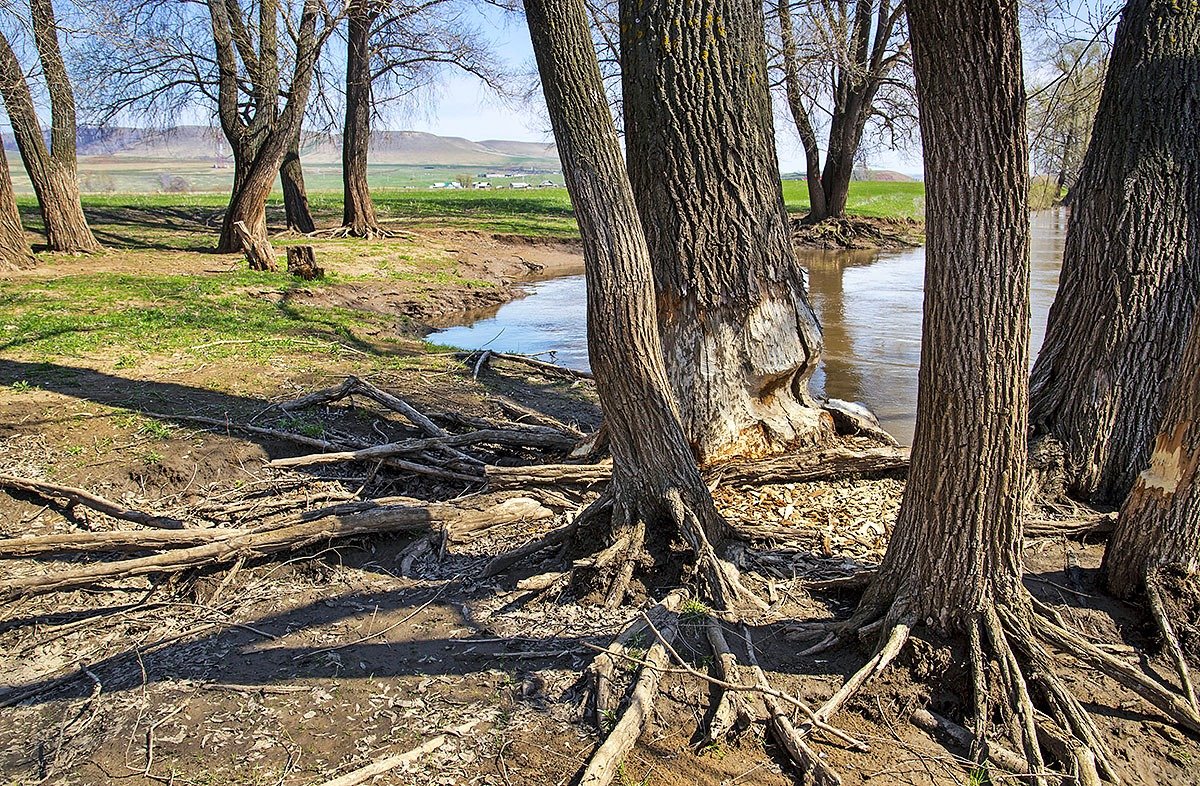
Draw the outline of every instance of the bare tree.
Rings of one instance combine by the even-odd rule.
[[[15,196],[6,155],[0,145],[0,270],[9,270],[33,267],[35,259],[25,238],[18,208],[15,200]]]
[[[384,105],[409,97],[435,82],[449,68],[472,74],[499,92],[503,92],[501,72],[484,37],[464,19],[465,8],[455,0],[350,0],[348,7],[345,106],[342,141],[343,192],[343,232],[354,236],[373,237],[383,234],[371,197],[367,178],[372,116]]]
[[[804,149],[810,206],[809,222],[844,215],[849,186],[866,129],[872,121],[895,141],[907,133],[911,111],[908,44],[904,21],[904,0],[785,0],[778,0],[774,7],[778,46],[778,60],[787,105]],[[827,128],[824,161],[822,165],[819,132]]]
[[[284,156],[302,122],[320,48],[329,31],[329,21],[320,33],[316,27],[322,9],[316,0],[304,0],[295,30],[291,75],[285,85],[281,75],[280,0],[259,0],[256,26],[238,0],[207,0],[215,49],[218,78],[217,106],[220,124],[233,151],[235,171],[231,200],[223,220],[218,252],[244,251],[254,269],[274,269],[274,257],[267,235],[265,206]],[[281,107],[280,95],[287,95]]]
[[[1061,203],[1076,181],[1088,145],[1104,79],[1108,56],[1108,45],[1071,43],[1064,46],[1044,67],[1048,72],[1044,81],[1034,84],[1029,99],[1030,142],[1034,165],[1054,178],[1054,202]]]
[[[622,1],[620,15],[623,99],[628,167],[654,267],[660,335],[668,371],[688,439],[702,463],[732,455],[773,453],[795,444],[820,442],[833,435],[826,416],[810,397],[806,386],[820,359],[821,336],[795,256],[779,178],[766,63],[763,12],[756,0],[699,0],[682,4],[664,0]]]
[[[1049,314],[1046,338],[1032,372],[1031,423],[1035,440],[1061,446],[1064,472],[1046,474],[1061,481],[1069,494],[1098,505],[1119,506],[1148,462],[1167,393],[1200,298],[1200,46],[1200,14],[1178,12],[1169,0],[1131,0],[1120,21],[1091,140],[1074,192],[1058,292]]]
[[[0,33],[0,89],[23,162],[37,195],[50,250],[68,252],[94,252],[101,248],[88,225],[81,205],[78,180],[76,145],[77,122],[75,98],[58,39],[59,29],[51,0],[29,0],[29,23],[38,60],[50,102],[51,126],[48,146],[39,120],[32,93],[19,59],[8,38]]]

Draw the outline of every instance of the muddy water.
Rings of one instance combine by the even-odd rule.
[[[919,364],[924,248],[896,252],[801,252],[801,261],[808,269],[810,296],[824,329],[825,357],[811,384],[816,394],[866,403],[877,415],[883,425],[905,445],[911,440],[916,408],[917,369]],[[471,349],[486,348],[507,352],[540,353],[570,367],[587,368],[584,277],[575,275],[529,285],[527,297],[502,306],[498,311],[469,325],[451,328],[429,335],[429,341]],[[1046,211],[1033,214],[1031,253],[1032,347],[1035,353],[1042,343],[1048,309],[1056,290],[1067,219],[1063,211]]]

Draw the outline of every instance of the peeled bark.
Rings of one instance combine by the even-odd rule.
[[[718,605],[726,605],[729,589],[713,554],[713,546],[724,540],[727,530],[698,471],[672,399],[656,323],[650,259],[609,109],[581,0],[525,0],[526,15],[548,109],[583,242],[587,287],[588,345],[598,393],[610,437],[614,473],[606,496],[613,501],[607,553],[620,552],[619,569],[631,571],[645,556],[644,542],[664,544],[681,534],[707,569],[708,591]],[[612,582],[619,603],[630,578],[628,573]],[[599,569],[602,553],[593,562]]]
[[[76,142],[76,110],[74,97],[58,41],[58,27],[50,0],[30,0],[31,26],[50,101],[51,121],[50,142],[47,146],[25,72],[5,37],[0,34],[0,88],[17,145],[39,202],[49,250],[63,252],[95,252],[101,248],[89,227],[81,205],[77,173]]]
[[[1130,598],[1143,593],[1147,576],[1160,569],[1170,567],[1193,578],[1200,570],[1200,324],[1198,320],[1179,367],[1180,372],[1174,383],[1147,468],[1141,472],[1121,510],[1117,525],[1107,545],[1103,566],[1109,591],[1120,597]]]
[[[297,126],[285,153],[279,172],[283,193],[287,229],[305,234],[315,231],[315,223],[311,213],[305,186],[299,149],[301,132],[301,125]]]
[[[1031,421],[1034,437],[1058,440],[1064,451],[1067,493],[1096,505],[1119,506],[1149,461],[1169,385],[1193,321],[1200,288],[1200,15],[1167,0],[1130,0],[1120,22],[1092,136],[1077,183],[1071,191],[1072,205],[1058,294],[1050,311],[1045,342],[1032,372]]]
[[[345,117],[344,121],[342,158],[344,195],[343,227],[354,237],[373,237],[382,233],[371,197],[367,178],[369,149],[372,82],[370,51],[370,33],[375,14],[368,0],[352,0],[348,10],[348,28]]]
[[[762,7],[752,0],[689,0],[685,2],[623,0],[620,5],[623,95],[629,173],[653,263],[659,329],[666,366],[687,438],[698,458],[705,463],[734,454],[757,455],[781,451],[790,445],[818,443],[832,436],[831,424],[812,400],[806,386],[820,359],[821,335],[794,252],[779,179],[767,77]]]
[[[15,197],[6,155],[0,146],[0,270],[12,270],[32,267],[35,263],[35,259],[25,238]]]
[[[1016,3],[981,0],[909,0],[908,13],[913,45],[925,165],[927,236],[924,315],[917,418],[908,481],[897,523],[878,575],[862,604],[865,610],[910,614],[942,634],[963,634],[974,614],[993,603],[1010,601],[1020,592],[1020,552],[1027,404],[1026,375],[1029,339],[1027,161],[1022,74]]]

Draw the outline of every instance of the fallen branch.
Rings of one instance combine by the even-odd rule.
[[[710,484],[759,485],[816,481],[852,477],[865,477],[906,469],[908,465],[908,449],[882,446],[857,450],[838,448],[790,454],[762,459],[733,461],[707,467],[702,474]],[[486,472],[489,488],[502,489],[545,484],[590,485],[608,481],[611,476],[611,462],[594,464],[553,464],[516,467],[487,467]]]
[[[1077,538],[1095,534],[1106,534],[1112,532],[1116,524],[1117,513],[1105,513],[1086,516],[1081,518],[1061,520],[1045,519],[1026,519],[1024,525],[1024,534],[1026,538],[1039,538],[1062,537]]]
[[[477,509],[464,506],[465,500],[421,506],[382,506],[344,515],[334,515],[259,532],[249,532],[208,544],[170,551],[163,554],[84,567],[49,575],[24,577],[0,582],[0,603],[22,597],[83,588],[104,580],[166,573],[203,565],[228,564],[242,557],[253,558],[281,551],[293,551],[315,543],[360,535],[433,529],[452,530],[456,528],[474,529],[493,524],[543,519],[555,514],[535,500],[522,497],[512,497]]]
[[[465,434],[433,438],[407,440],[383,444],[352,451],[327,452],[273,460],[266,465],[272,467],[294,467],[346,462],[363,462],[422,452],[441,446],[461,446],[485,443],[518,447],[546,449],[568,449],[574,446],[575,440],[562,434],[547,432],[535,432],[500,430],[479,430]]]
[[[640,668],[628,704],[608,735],[590,758],[584,771],[577,781],[578,786],[607,786],[614,780],[621,766],[641,735],[651,716],[658,688],[660,674],[667,667],[668,659],[667,648],[678,632],[678,616],[672,613],[667,618],[661,631],[655,630],[658,641],[650,647],[645,656],[646,665]],[[642,618],[649,624],[648,618],[643,614]]]
[[[333,779],[324,782],[319,786],[357,786],[385,773],[415,761],[437,750],[447,742],[449,735],[460,737],[471,731],[481,720],[475,719],[448,730],[444,733],[428,740],[415,748],[400,754],[389,756]]]
[[[162,529],[181,529],[185,523],[172,518],[153,515],[129,508],[83,489],[3,474],[0,474],[0,486],[39,495],[44,498],[65,499],[71,504],[79,504],[114,518]]]
[[[25,558],[50,554],[112,552],[132,552],[179,548],[200,545],[242,534],[243,530],[224,528],[173,530],[90,532],[21,537],[0,540],[0,559]]]
[[[530,356],[498,352],[488,350],[489,359],[500,359],[528,366],[551,375],[573,379],[593,379],[593,374],[589,371],[579,370],[540,360]],[[469,361],[478,357],[479,353],[475,352],[456,354],[461,359]]]

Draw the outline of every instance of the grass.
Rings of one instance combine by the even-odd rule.
[[[234,356],[264,362],[281,353],[294,352],[314,356],[361,352],[386,355],[399,349],[369,335],[395,329],[390,318],[366,312],[331,307],[315,308],[289,303],[289,293],[300,285],[288,275],[240,271],[199,276],[102,273],[63,275],[44,280],[0,279],[0,354],[39,361],[96,354],[114,359],[124,368],[152,355],[181,355],[211,360]]]

